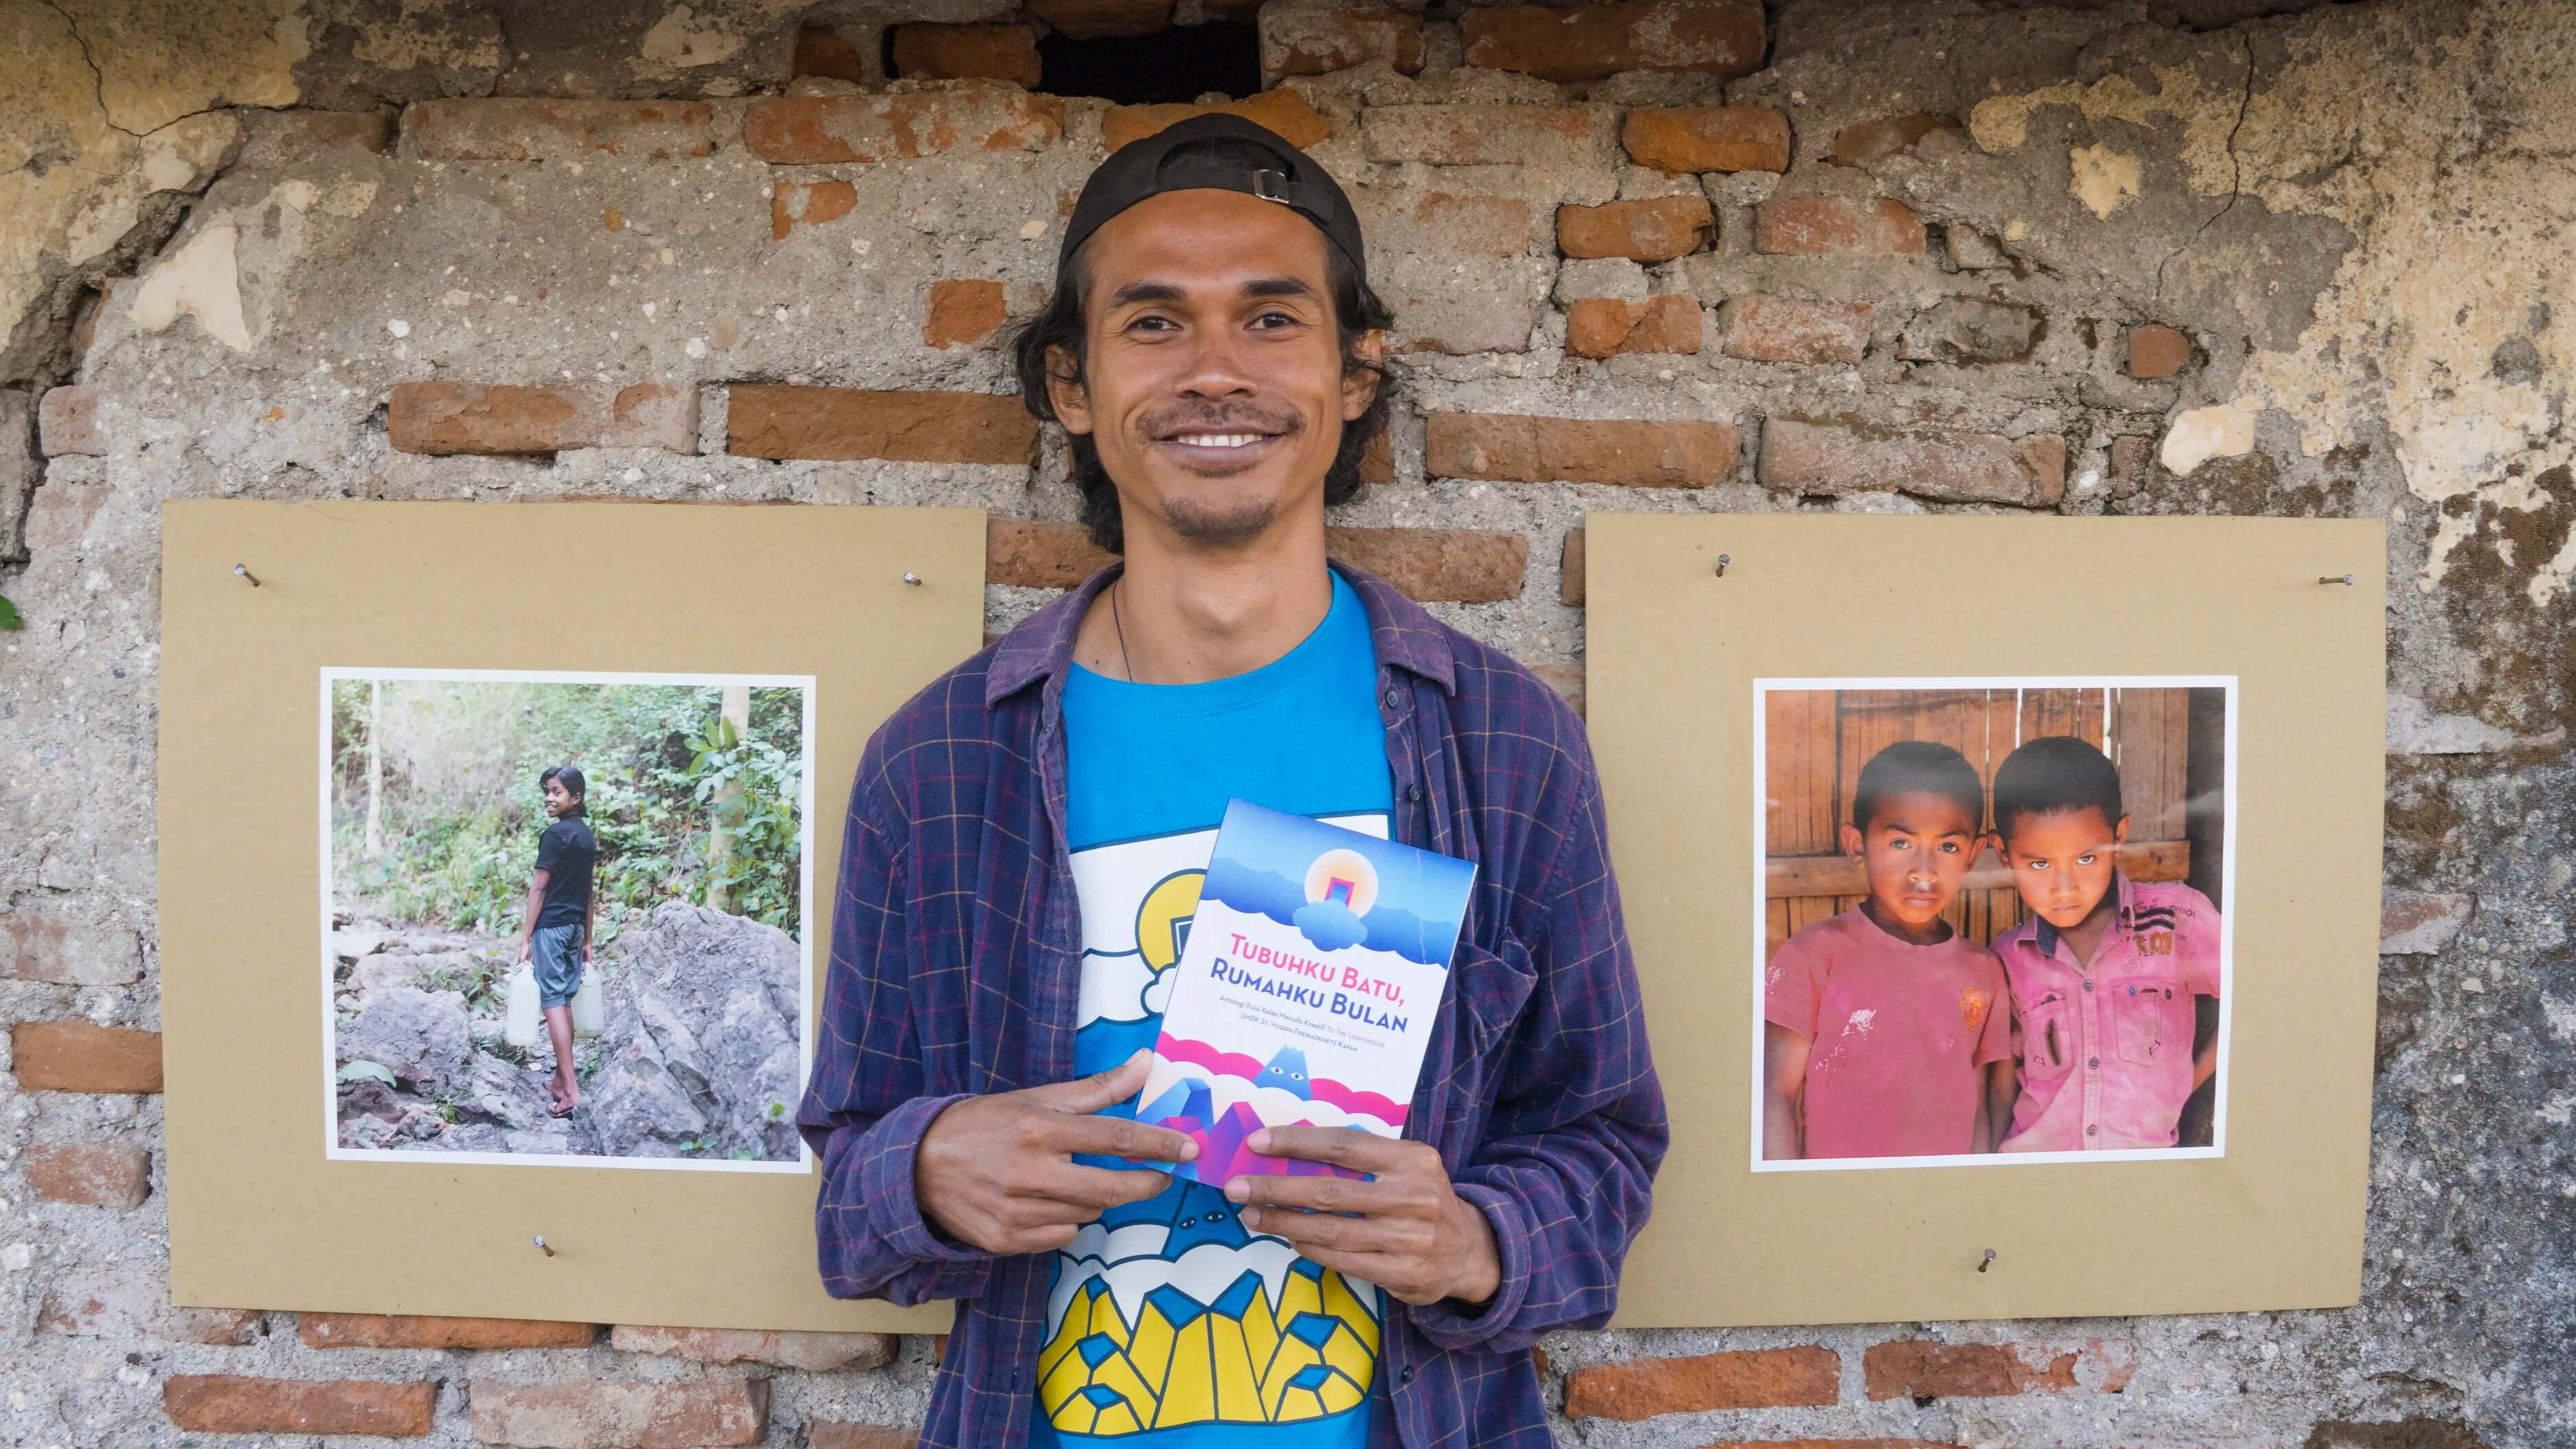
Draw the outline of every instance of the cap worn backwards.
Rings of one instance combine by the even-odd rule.
[[[1093,172],[1080,193],[1059,249],[1060,266],[1103,223],[1154,194],[1187,189],[1224,189],[1280,203],[1306,217],[1338,247],[1363,277],[1367,274],[1359,221],[1344,191],[1320,165],[1276,133],[1252,121],[1222,112],[1191,117],[1115,151]],[[1249,143],[1272,154],[1272,166],[1252,165],[1211,142]]]

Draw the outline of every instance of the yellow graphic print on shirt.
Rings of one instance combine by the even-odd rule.
[[[1382,1294],[1377,1287],[1302,1258],[1281,1238],[1247,1233],[1219,1188],[1178,1179],[1152,1200],[1106,1212],[1056,1256],[1039,1365],[1039,1406],[1056,1431],[1109,1437],[1194,1424],[1286,1425],[1355,1411],[1367,1397],[1381,1351]],[[1200,831],[1088,847],[1072,855],[1084,935],[1076,1051],[1077,1072],[1106,1070],[1155,1037],[1216,832]],[[1382,814],[1332,820],[1383,837],[1388,825]]]

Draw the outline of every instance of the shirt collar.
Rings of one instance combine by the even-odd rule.
[[[984,702],[988,708],[1034,683],[1062,675],[1069,665],[1076,636],[1092,600],[1123,571],[1123,561],[1109,564],[1014,628],[996,645],[986,670]],[[1367,612],[1375,655],[1381,665],[1400,667],[1440,685],[1447,693],[1456,693],[1456,659],[1446,633],[1423,608],[1380,577],[1337,560],[1327,561],[1350,585]]]

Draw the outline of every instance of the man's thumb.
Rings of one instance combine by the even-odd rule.
[[[1051,1105],[1068,1112],[1090,1113],[1120,1102],[1132,1099],[1141,1088],[1151,1068],[1152,1055],[1149,1050],[1141,1048],[1117,1067],[1070,1081],[1048,1089]]]

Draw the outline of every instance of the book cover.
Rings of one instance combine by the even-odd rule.
[[[1237,799],[1226,810],[1185,940],[1135,1119],[1187,1133],[1200,1145],[1195,1161],[1170,1166],[1176,1175],[1219,1186],[1235,1175],[1363,1175],[1325,1164],[1253,1153],[1244,1140],[1263,1127],[1303,1124],[1354,1128],[1399,1138],[1447,977],[1474,875],[1473,864]]]

